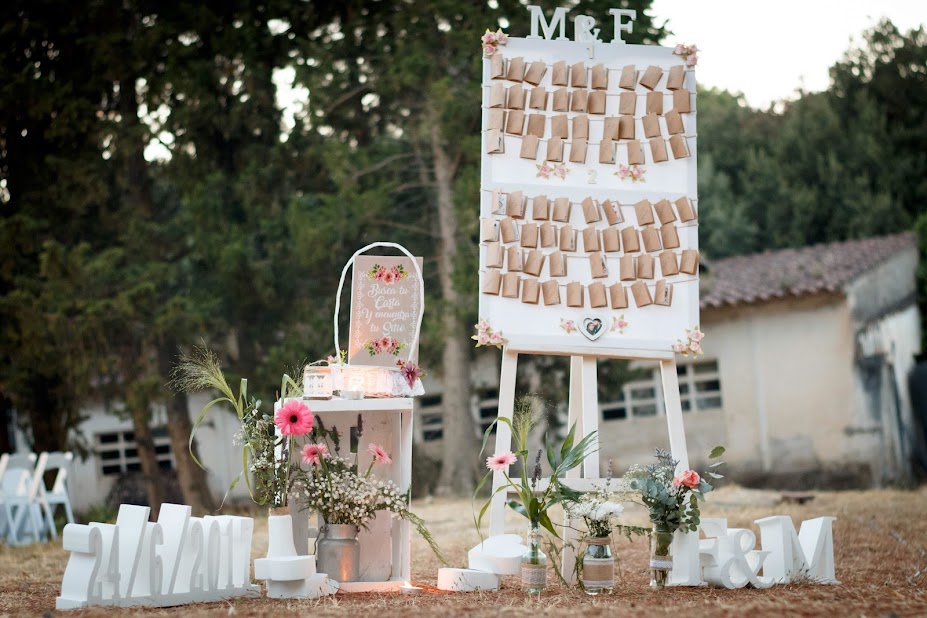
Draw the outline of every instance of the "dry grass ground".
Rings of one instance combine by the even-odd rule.
[[[549,590],[539,599],[526,597],[519,591],[517,578],[505,578],[503,589],[496,593],[455,594],[430,591],[414,599],[396,594],[340,595],[316,601],[279,601],[252,599],[177,608],[138,610],[95,609],[71,614],[77,616],[145,615],[150,616],[266,616],[288,614],[320,616],[404,616],[574,616],[831,616],[927,616],[927,487],[914,491],[821,492],[806,505],[777,504],[777,493],[727,488],[716,492],[703,510],[705,517],[727,517],[730,527],[749,527],[756,518],[774,514],[790,515],[796,522],[825,514],[838,517],[834,529],[837,576],[842,586],[790,585],[764,590],[724,590],[709,588],[675,588],[656,593],[649,591],[646,567],[648,548],[645,539],[615,541],[622,575],[615,591],[610,596],[588,597],[578,591],[549,582]],[[67,557],[57,544],[20,548],[0,547],[0,615],[42,615],[52,611]],[[436,501],[415,505],[453,562],[464,565],[467,549],[477,543],[469,501]],[[413,581],[434,586],[438,562],[418,538],[414,543]],[[253,553],[256,558],[266,552],[266,521],[258,518]],[[508,530],[523,531],[524,523],[513,517]],[[638,519],[641,513],[630,513],[630,519]]]

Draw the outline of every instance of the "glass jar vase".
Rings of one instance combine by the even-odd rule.
[[[523,590],[528,593],[539,594],[545,590],[547,577],[547,557],[541,549],[541,536],[539,524],[532,523],[529,528],[527,536],[528,551],[522,556],[521,565],[521,577]]]
[[[603,537],[587,537],[585,551],[582,557],[582,586],[586,594],[593,596],[603,593],[611,593],[614,587],[614,575],[615,559],[612,552],[610,535]]]
[[[673,533],[666,524],[654,524],[651,533],[651,552],[650,563],[651,579],[650,586],[654,589],[661,589],[667,585],[673,565],[672,550]]]

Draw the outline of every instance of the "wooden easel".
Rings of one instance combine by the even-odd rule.
[[[568,413],[568,425],[576,424],[576,441],[599,428],[596,362],[598,358],[624,359],[658,361],[660,365],[671,453],[678,462],[679,469],[688,469],[689,465],[676,366],[675,356],[672,351],[600,349],[585,348],[572,350],[554,349],[548,346],[508,345],[503,349],[500,383],[498,417],[512,419],[514,410],[516,373],[519,353],[565,355],[571,356]],[[674,565],[670,582],[675,585],[699,585],[701,578],[699,563],[697,534],[677,532],[673,545]],[[600,457],[597,450],[585,459],[581,468],[577,467],[568,473],[567,484],[578,491],[590,491],[595,483],[605,482],[600,477]],[[503,472],[495,472],[493,476],[493,494],[490,512],[490,535],[504,534],[505,491],[495,492],[506,483]],[[563,531],[562,574],[571,584],[574,579],[575,554],[569,544],[577,539],[577,533],[565,525]],[[511,431],[508,424],[500,423],[496,425],[495,453],[511,451]]]

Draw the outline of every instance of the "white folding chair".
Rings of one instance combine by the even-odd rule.
[[[19,544],[24,540],[19,533],[25,532],[27,527],[31,530],[31,538],[35,543],[44,540],[44,524],[41,507],[37,499],[40,486],[43,486],[43,477],[49,453],[43,452],[38,456],[35,467],[31,474],[23,474],[12,496],[6,492],[5,501],[7,505],[7,514],[10,519],[10,525],[11,531],[8,535],[11,544]]]
[[[9,544],[18,544],[18,531],[12,527],[13,517],[13,505],[10,500],[19,493],[24,480],[34,468],[37,456],[33,453],[23,453],[9,454],[3,453],[0,457],[0,534]]]
[[[68,523],[75,523],[67,489],[67,478],[73,458],[73,452],[52,452],[48,454],[45,469],[46,473],[52,470],[58,471],[50,490],[45,486],[44,477],[40,480],[37,498],[43,510],[48,531],[53,540],[58,538],[54,515],[58,505],[63,506]]]

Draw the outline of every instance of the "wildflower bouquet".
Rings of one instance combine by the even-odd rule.
[[[624,508],[621,502],[631,502],[637,495],[629,486],[629,482],[620,478],[616,483],[617,487],[613,489],[612,470],[610,461],[605,484],[601,486],[596,486],[593,491],[584,493],[576,500],[567,501],[563,506],[569,519],[582,519],[589,536],[595,538],[605,538],[610,536],[613,531],[617,530],[630,539],[631,534],[641,534],[645,531],[639,527],[619,525],[619,521]]]

